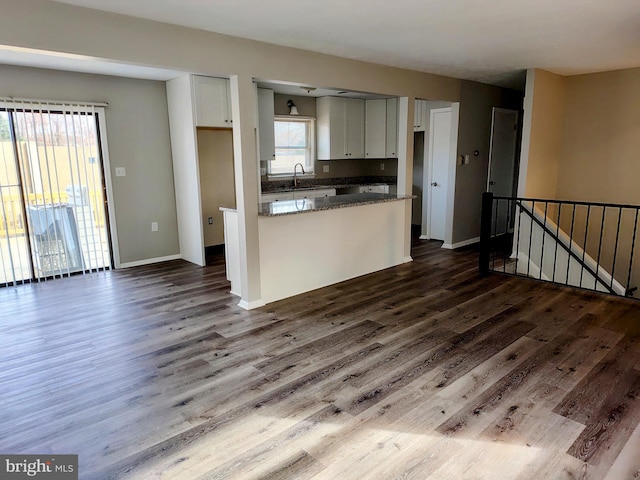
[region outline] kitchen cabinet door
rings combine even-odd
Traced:
[[[422,100],[415,100],[414,121],[414,132],[421,131],[425,131],[426,125],[426,101]]]
[[[332,188],[328,189],[303,190],[293,192],[293,199],[308,199],[324,197],[332,196],[336,196],[336,190]]]
[[[398,156],[397,150],[398,146],[398,99],[396,98],[386,99],[386,144],[385,146],[386,150],[385,154],[386,158],[397,158]]]
[[[383,99],[378,99],[374,100],[365,100],[365,158],[377,159],[386,157],[387,117],[387,100]]]
[[[294,196],[293,192],[281,192],[279,193],[274,193],[262,194],[260,198],[260,202],[263,203],[280,201],[289,200],[293,200]]]
[[[364,100],[338,97],[318,97],[317,102],[317,152],[319,160],[352,159],[364,159],[364,132],[365,110]]]
[[[193,93],[195,106],[196,126],[201,127],[213,127],[232,128],[232,123],[230,109],[229,80],[227,79],[194,75],[192,77]]]
[[[270,161],[275,159],[274,119],[274,90],[258,88],[258,126],[259,148],[259,156],[261,161]]]
[[[365,105],[364,100],[347,98],[345,102],[346,131],[345,134],[346,157],[349,158],[361,159],[365,157],[364,153],[365,135],[364,129],[365,115]]]
[[[348,158],[346,154],[345,131],[346,126],[345,107],[345,99],[338,97],[319,97],[316,102],[317,116],[317,155],[319,160],[327,160],[344,159]]]
[[[357,193],[389,193],[389,185],[363,185],[358,187],[357,188]]]

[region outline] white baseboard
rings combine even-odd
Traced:
[[[118,268],[128,268],[147,265],[180,259],[182,258],[180,254],[172,255],[147,259],[131,262],[121,263]]]
[[[478,243],[480,242],[480,237],[476,237],[474,238],[452,244],[444,243],[441,248],[448,249],[455,249],[460,248]]]
[[[238,304],[238,306],[246,310],[250,310],[261,307],[266,305],[266,303],[262,300],[255,300],[250,302],[244,301],[246,300],[241,300]]]
[[[426,235],[420,235],[419,239],[422,240],[429,240],[429,237]]]
[[[411,256],[407,256],[403,258],[403,263],[408,263],[413,261],[413,258]]]

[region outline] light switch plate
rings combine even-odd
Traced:
[[[117,177],[122,177],[126,176],[126,171],[125,167],[116,167],[115,169],[115,173]]]
[[[323,165],[323,173],[328,173],[330,170],[330,166],[328,165]]]

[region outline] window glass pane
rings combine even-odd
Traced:
[[[275,159],[269,162],[269,174],[292,175],[296,164],[301,163],[304,167],[306,173],[313,173],[313,160],[314,156],[313,149],[314,124],[312,120],[304,119],[288,120],[290,119],[275,119],[274,124],[274,129],[276,153]]]
[[[307,142],[306,137],[306,123],[302,122],[292,122],[276,121],[274,126],[275,132],[275,141],[276,147],[286,146],[293,147],[305,147]]]

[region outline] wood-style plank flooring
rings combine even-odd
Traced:
[[[0,453],[79,453],[81,479],[457,479],[640,479],[640,303],[506,276],[478,277],[475,251],[442,251],[438,242],[415,241],[413,262],[246,312],[235,305],[238,299],[229,294],[221,255],[205,269],[178,261],[0,290]]]

